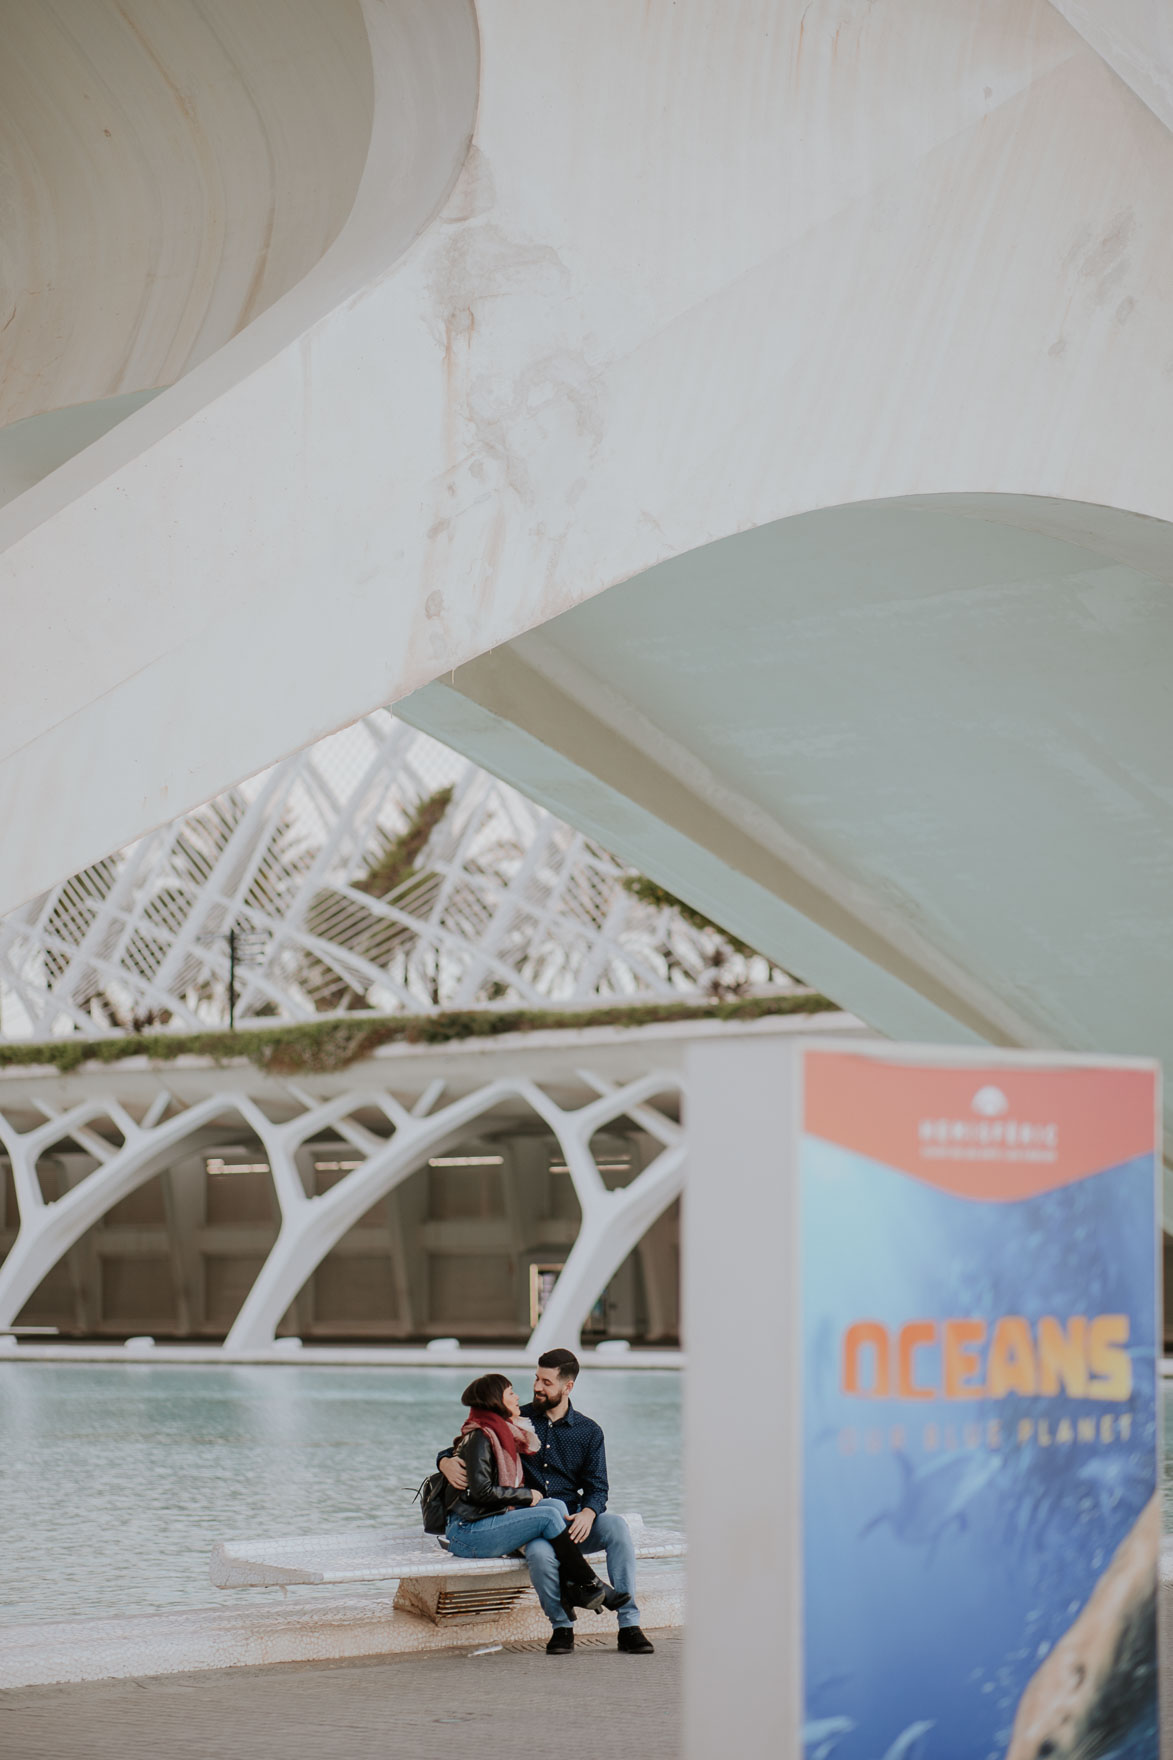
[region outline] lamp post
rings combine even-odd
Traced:
[[[237,999],[237,965],[248,966],[251,962],[251,955],[263,945],[266,938],[264,931],[255,929],[242,929],[233,924],[226,933],[216,933],[198,936],[198,940],[206,945],[226,940],[228,951],[228,1026],[230,1031],[235,1030],[235,1015]]]

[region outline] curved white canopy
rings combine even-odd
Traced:
[[[1165,606],[1173,576],[1173,142],[1157,96],[1170,68],[1153,8],[1039,0],[940,0],[811,7],[799,0],[571,8],[519,0],[366,0],[374,96],[370,151],[352,214],[317,267],[230,343],[0,513],[0,572],[12,665],[0,714],[0,804],[7,824],[37,827],[0,854],[0,902],[9,905],[376,705],[415,696],[407,712],[732,923],[882,1029],[1167,1053],[1162,885],[1169,866]]]

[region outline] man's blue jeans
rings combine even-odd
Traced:
[[[640,1617],[634,1597],[635,1583],[635,1552],[629,1529],[621,1516],[606,1512],[597,1517],[583,1548],[587,1554],[605,1549],[607,1562],[607,1574],[613,1587],[628,1593],[631,1599],[617,1611],[619,1626],[638,1626]],[[553,1626],[568,1626],[572,1623],[562,1606],[559,1596],[559,1570],[557,1560],[547,1538],[535,1538],[526,1545],[526,1557],[531,1579],[541,1604]]]
[[[558,1499],[542,1499],[539,1503],[472,1522],[449,1521],[446,1534],[450,1550],[457,1557],[480,1558],[504,1556],[523,1547],[532,1584],[551,1625],[565,1627],[572,1624],[560,1601],[559,1566],[549,1539],[565,1529],[568,1518],[566,1505]],[[620,1516],[605,1513],[597,1518],[586,1544],[586,1551],[606,1550],[608,1576],[613,1586],[633,1596],[618,1612],[619,1625],[633,1626],[639,1624],[639,1612],[634,1600],[635,1572],[634,1548],[627,1525]]]

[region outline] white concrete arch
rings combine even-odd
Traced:
[[[11,1325],[39,1284],[82,1235],[121,1200],[181,1156],[186,1142],[229,1114],[238,1117],[261,1142],[270,1168],[284,1236],[294,1233],[309,1204],[296,1165],[295,1152],[313,1133],[339,1123],[354,1106],[373,1103],[394,1119],[403,1111],[389,1094],[336,1097],[320,1103],[305,1102],[305,1109],[288,1122],[275,1123],[248,1092],[225,1091],[197,1101],[167,1120],[163,1116],[172,1101],[168,1089],[161,1088],[139,1124],[114,1097],[85,1101],[62,1113],[42,1103],[47,1123],[27,1132],[16,1131],[0,1111],[0,1143],[10,1158],[21,1223],[16,1241],[0,1268],[0,1327]],[[35,1173],[37,1158],[50,1146],[68,1136],[99,1162],[99,1166],[56,1202],[45,1204]],[[125,1138],[118,1148],[86,1127],[96,1119],[110,1117]],[[379,1142],[350,1121],[343,1126],[348,1136],[370,1150]]]
[[[337,237],[353,205],[368,152],[373,111],[371,55],[360,0],[280,0],[204,0],[174,7],[136,0],[51,0],[33,7],[10,0],[0,9],[5,48],[0,70],[0,165],[8,189],[25,197],[7,204],[2,276],[12,298],[2,357],[16,368],[0,374],[0,424],[171,384],[215,351],[304,277]]]
[[[1167,999],[1173,980],[1166,879],[1173,866],[1168,750],[1173,749],[1173,703],[1166,685],[1173,644],[1173,524],[1058,498],[945,495],[825,509],[715,542],[615,587],[413,696],[398,712],[502,776],[893,1036],[1173,1056]]]
[[[388,278],[445,201],[465,162],[476,117],[480,55],[477,20],[470,0],[363,0],[374,95],[369,147],[353,205],[332,245],[285,293],[196,367],[0,510],[0,550],[11,560],[38,531],[80,511],[80,502],[127,471],[135,477],[145,456],[167,453],[178,480],[199,469],[189,447],[196,431],[218,428],[227,403],[235,405],[231,439],[222,432],[212,445],[221,459],[269,456],[285,484],[306,496],[321,479],[318,418],[343,421],[352,468],[375,469],[384,487],[396,480],[396,467],[365,418],[377,408],[380,423],[408,393],[405,379],[392,394],[381,384],[365,414],[346,391],[347,414],[335,401],[342,389],[313,339],[318,328],[349,328],[348,310],[369,288]],[[227,531],[218,515],[209,515],[203,537],[179,538],[170,560],[151,564],[155,594],[184,554],[205,582],[182,616],[188,636],[201,641],[226,613],[235,630],[231,643],[215,639],[216,669],[230,717],[258,698],[243,677],[258,657],[246,632],[251,594],[241,583],[218,605],[212,582],[224,578],[225,558],[214,562],[206,547],[218,548]],[[147,811],[124,816],[112,848],[306,743],[304,734],[263,741],[254,763],[247,746],[230,733],[235,758],[209,787],[196,778],[207,727],[175,767]],[[65,697],[102,695],[99,639],[91,616],[73,617],[61,602],[55,642],[58,708],[40,719],[40,733],[51,736]],[[116,612],[91,575],[83,596],[90,609],[105,601],[122,651],[113,669],[126,683],[159,648],[137,619]],[[127,768],[151,767],[150,747],[191,691],[186,684],[134,720],[155,730],[150,743],[119,737]],[[325,690],[312,738],[355,718],[331,703],[333,667],[325,666],[309,696]],[[81,865],[53,853],[41,868],[42,882],[3,893],[3,905],[19,903]],[[126,574],[135,531],[146,536],[136,490],[120,502],[129,519],[119,543]],[[388,559],[353,532],[367,559],[362,566],[387,598]],[[333,536],[311,565],[317,587],[339,575]],[[65,737],[73,767],[90,768],[97,749],[74,738],[76,727]],[[261,553],[281,544],[282,515],[271,501]],[[385,364],[387,337],[371,338],[367,377]],[[72,564],[66,564],[66,601],[81,585]],[[394,693],[381,689],[366,706],[375,709]],[[321,16],[334,11],[306,0],[305,12]],[[0,781],[6,811],[18,808]],[[23,652],[23,639],[12,629],[13,652]],[[17,371],[0,356],[0,376]],[[0,728],[0,754],[11,751]],[[9,689],[3,707],[17,709]]]
[[[162,1119],[171,1097],[162,1089],[140,1123],[119,1109],[116,1120],[126,1139],[118,1150],[85,1129],[88,1122],[111,1114],[117,1103],[107,1099],[89,1101],[47,1119],[46,1124],[26,1133],[13,1130],[0,1113],[0,1142],[11,1159],[20,1220],[16,1241],[0,1267],[0,1328],[11,1327],[28,1300],[62,1257],[111,1207],[163,1169],[173,1160],[186,1140],[227,1112],[243,1113],[247,1103],[231,1093],[198,1101],[170,1119]],[[44,1202],[35,1173],[37,1156],[65,1136],[74,1138],[99,1160],[99,1167],[52,1204]]]
[[[339,1072],[307,1071],[296,1079],[261,1070],[239,1058],[93,1059],[65,1072],[46,1065],[0,1069],[0,1155],[11,1163],[18,1217],[0,1211],[0,1328],[10,1327],[63,1256],[80,1246],[72,1307],[54,1311],[72,1336],[145,1330],[119,1299],[105,1302],[102,1267],[130,1254],[168,1260],[175,1306],[157,1308],[157,1331],[207,1339],[229,1330],[228,1351],[265,1351],[305,1283],[354,1226],[374,1232],[354,1244],[357,1258],[377,1254],[404,1276],[407,1252],[496,1252],[519,1264],[565,1257],[563,1269],[530,1346],[575,1342],[597,1298],[647,1231],[682,1192],[685,1171],[684,1054],[698,1038],[859,1032],[859,1023],[832,1013],[724,1021],[660,1022],[639,1028],[577,1027],[442,1044],[397,1044]],[[373,1224],[362,1219],[429,1158],[487,1132],[509,1144],[508,1247],[495,1213],[456,1240],[427,1240],[424,1213]],[[621,1119],[638,1130],[643,1167],[627,1185],[609,1188],[591,1149],[596,1136],[613,1137]],[[226,1138],[238,1160],[266,1162],[279,1216],[278,1239],[269,1247],[271,1218],[249,1207],[254,1189],[213,1174],[263,1175],[259,1165],[207,1167],[208,1157],[227,1155]],[[156,1223],[144,1212],[82,1237],[158,1173],[166,1173]],[[554,1138],[577,1197],[580,1221],[551,1192],[545,1142],[533,1139],[536,1118]],[[97,1165],[59,1150],[65,1192],[47,1202],[37,1178],[37,1160],[67,1140]],[[328,1337],[335,1322],[361,1319],[364,1338],[381,1338],[386,1309],[359,1316],[306,1313],[307,1337]],[[434,1316],[411,1298],[393,1305],[392,1338],[416,1339]],[[364,1159],[349,1171],[338,1166],[340,1143]],[[319,1170],[339,1180],[313,1196]],[[267,1257],[254,1272],[261,1222]],[[120,1229],[156,1231],[129,1243]],[[227,1282],[214,1282],[234,1260],[237,1268]]]
[[[88,1100],[62,1111],[45,1106],[46,1122],[32,1130],[16,1131],[0,1110],[0,1145],[10,1158],[20,1217],[18,1237],[0,1268],[0,1328],[11,1325],[52,1268],[112,1207],[182,1155],[185,1142],[231,1114],[239,1118],[261,1143],[271,1171],[281,1221],[278,1237],[229,1332],[224,1349],[253,1351],[271,1345],[285,1311],[328,1253],[368,1209],[505,1100],[521,1099],[550,1127],[565,1158],[582,1213],[580,1233],[533,1340],[538,1349],[550,1338],[577,1343],[584,1320],[614,1271],[681,1190],[684,1160],[680,1128],[646,1100],[677,1089],[676,1077],[658,1071],[619,1085],[583,1071],[578,1076],[597,1091],[597,1099],[574,1109],[561,1108],[536,1082],[511,1077],[490,1081],[436,1110],[445,1083],[437,1078],[408,1107],[385,1089],[354,1089],[318,1101],[292,1084],[289,1089],[302,1108],[292,1118],[276,1123],[248,1092],[224,1092],[209,1097],[164,1120],[172,1096],[162,1088],[139,1123],[114,1096]],[[589,1147],[595,1133],[625,1114],[665,1146],[625,1188],[606,1189]],[[332,1130],[364,1154],[364,1162],[322,1195],[307,1196],[296,1163],[297,1150],[323,1130]],[[61,1199],[46,1204],[36,1177],[37,1159],[52,1145],[68,1136],[100,1163]],[[361,1125],[353,1114],[371,1109],[383,1114],[393,1131],[387,1140]],[[110,1118],[125,1140],[118,1147],[89,1128],[99,1118]]]
[[[619,1089],[583,1070],[583,1078],[600,1092],[600,1101],[563,1118],[560,1136],[583,1214],[579,1234],[528,1346],[536,1355],[557,1345],[577,1346],[585,1320],[602,1290],[648,1229],[682,1192],[685,1172],[685,1150],[682,1130],[656,1107],[644,1103],[648,1097],[677,1086],[660,1075],[649,1076]],[[628,1186],[607,1190],[603,1185],[588,1147],[594,1132],[623,1112],[664,1147]]]
[[[371,154],[351,219],[315,270],[220,352],[0,514],[0,571],[12,664],[0,711],[0,818],[39,829],[0,852],[0,904],[14,904],[268,761],[388,700],[616,851],[877,1026],[899,1036],[1173,1054],[1163,888],[1170,865],[1168,671],[1172,490],[1173,136],[1095,48],[1105,7],[1020,0],[811,7],[801,0],[573,8],[510,0],[464,6],[372,0],[368,13],[376,88]],[[192,681],[216,678],[222,707],[210,721]],[[1124,32],[1163,74],[1162,37]]]
[[[0,904],[13,904],[243,774],[381,702],[393,701],[612,585],[723,536],[824,507],[972,489],[1121,507],[1168,520],[1173,411],[1164,393],[1173,220],[1173,138],[1048,0],[810,8],[803,0],[762,0],[716,13],[706,0],[644,11],[620,2],[585,10],[506,0],[481,8],[479,62],[471,15],[436,5],[398,9],[415,80],[377,90],[371,159],[352,219],[316,271],[217,356],[7,510],[0,577],[19,610],[10,640],[29,659],[3,704],[0,797],[19,820],[51,789],[64,807],[44,838],[5,852]],[[430,107],[437,129],[402,160],[456,169],[394,253],[359,266],[341,249],[395,161],[379,127]],[[181,710],[188,682],[221,669],[226,709],[211,729]],[[110,608],[103,639],[43,640],[74,625],[80,567],[90,603]],[[296,303],[331,261],[347,266],[330,313]],[[157,736],[116,774],[94,755],[123,749],[137,725]],[[277,311],[306,320],[277,341]],[[314,676],[313,692],[290,692],[289,678]],[[664,94],[649,126],[647,91]]]
[[[576,1341],[587,1314],[611,1275],[646,1229],[679,1192],[683,1156],[671,1121],[640,1102],[676,1085],[671,1077],[655,1074],[617,1088],[601,1082],[598,1100],[571,1112],[559,1107],[536,1083],[509,1078],[492,1081],[434,1111],[442,1084],[431,1085],[409,1111],[387,1091],[349,1095],[303,1113],[284,1126],[257,1122],[257,1136],[292,1170],[292,1151],[327,1123],[364,1152],[366,1160],[324,1194],[307,1198],[294,1171],[285,1181],[280,1235],[225,1340],[225,1350],[253,1350],[270,1345],[285,1311],[328,1253],[372,1204],[388,1194],[506,1098],[521,1098],[548,1124],[563,1150],[583,1215],[579,1238],[555,1289],[559,1337]],[[590,1138],[606,1124],[626,1112],[672,1145],[622,1191],[607,1192],[589,1149]],[[363,1131],[346,1115],[366,1105],[382,1111],[394,1129],[386,1142]]]
[[[1173,129],[1173,21],[1162,0],[1052,0],[1059,12],[1168,128]]]

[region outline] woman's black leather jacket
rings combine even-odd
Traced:
[[[468,1486],[462,1492],[448,1486],[448,1518],[466,1522],[472,1522],[521,1506],[527,1506],[533,1502],[533,1492],[524,1485],[513,1488],[496,1483],[496,1456],[489,1436],[481,1429],[470,1431],[461,1438],[455,1453],[465,1466],[468,1476]]]

